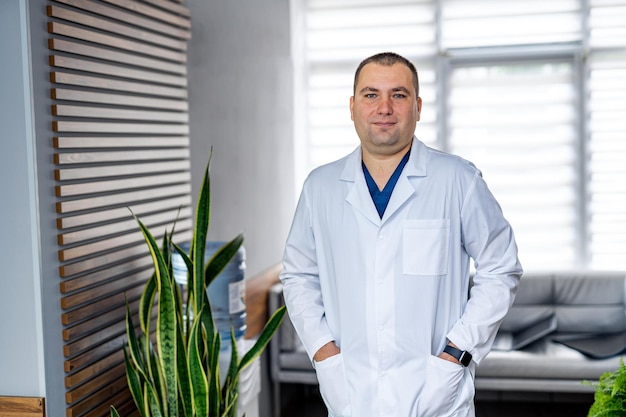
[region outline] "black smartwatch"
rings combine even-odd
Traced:
[[[472,359],[472,355],[469,352],[458,349],[450,345],[446,345],[443,350],[443,352],[447,353],[457,359],[460,363],[462,365],[466,367],[469,365]]]

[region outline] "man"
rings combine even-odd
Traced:
[[[395,53],[381,53],[364,60],[357,69],[350,104],[351,116],[361,144],[351,155],[312,171],[304,185],[286,245],[281,279],[289,315],[316,369],[322,396],[331,417],[383,417],[474,416],[474,370],[490,349],[499,325],[512,304],[522,271],[512,230],[476,168],[464,159],[428,148],[413,136],[422,106],[415,66]],[[475,261],[476,271],[470,293],[470,256]]]

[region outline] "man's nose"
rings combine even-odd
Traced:
[[[380,103],[379,101],[378,113],[381,114],[390,114],[394,111],[393,110],[391,102],[389,98],[381,98]]]

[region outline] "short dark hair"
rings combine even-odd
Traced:
[[[385,66],[391,66],[397,63],[403,64],[409,68],[413,76],[413,84],[417,98],[419,95],[419,81],[416,67],[406,58],[394,52],[383,52],[371,56],[363,60],[356,69],[353,87],[353,95],[356,95],[356,88],[361,71],[366,64],[374,63]]]

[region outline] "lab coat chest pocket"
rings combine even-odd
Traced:
[[[449,219],[406,219],[403,225],[403,245],[402,249],[403,257],[403,273],[411,275],[445,275],[448,271],[448,259],[450,224]]]

